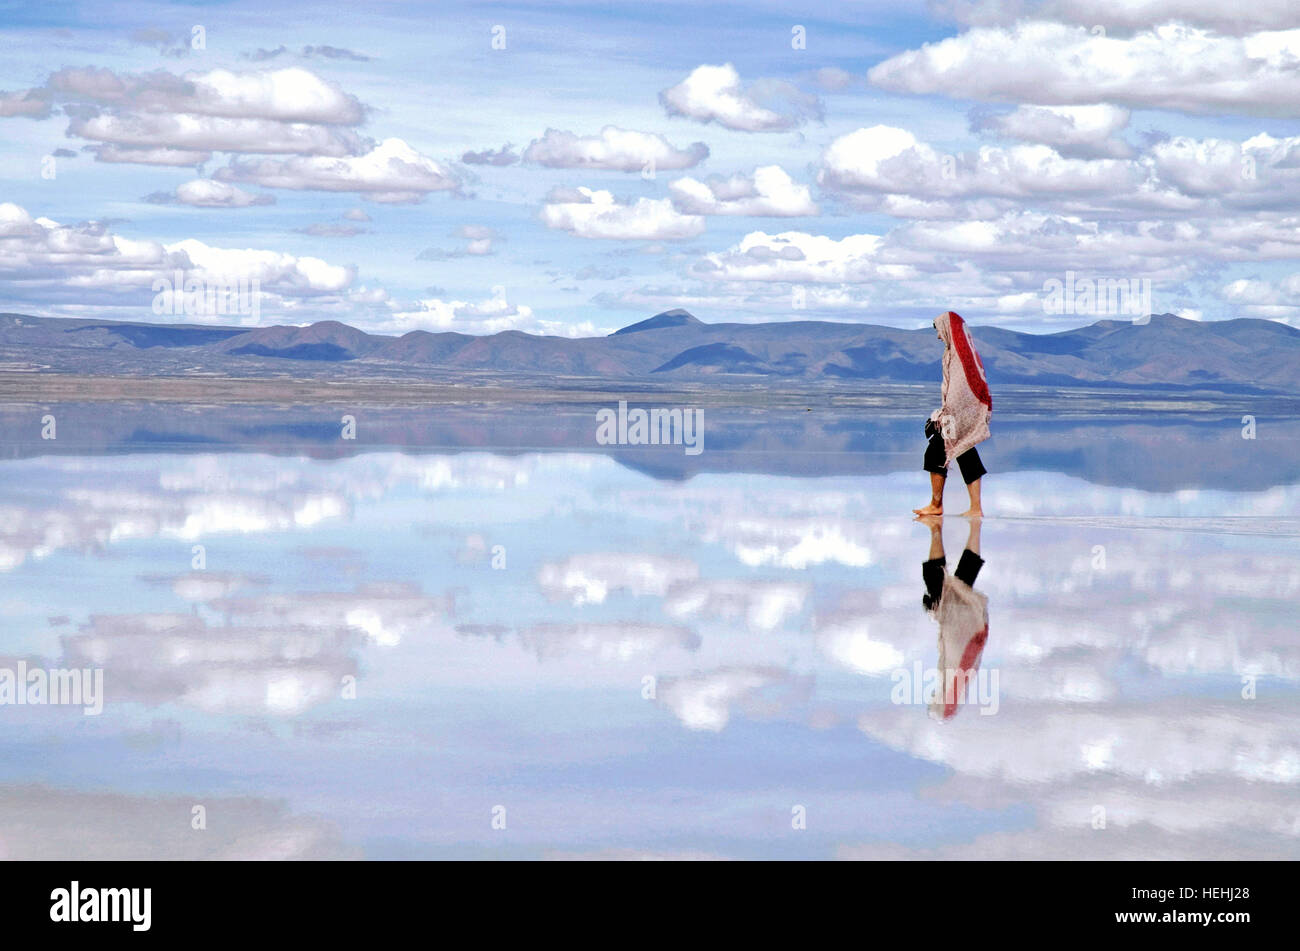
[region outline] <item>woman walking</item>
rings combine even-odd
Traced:
[[[945,345],[942,361],[942,405],[926,420],[925,433],[929,440],[923,463],[924,470],[930,473],[932,495],[929,505],[913,511],[919,516],[943,515],[943,494],[949,463],[955,460],[968,489],[971,507],[962,515],[969,517],[982,517],[980,480],[986,472],[975,446],[990,436],[989,423],[992,404],[982,363],[963,319],[955,312],[946,312],[933,321],[937,336]]]

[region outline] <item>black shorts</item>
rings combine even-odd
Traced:
[[[943,557],[924,562],[922,566],[923,579],[929,599],[927,606],[935,604],[941,599],[946,562]],[[960,580],[972,588],[985,561],[981,557],[968,549],[964,549],[954,574]]]
[[[941,435],[937,434],[930,437],[924,457],[923,467],[925,471],[946,476],[947,472],[945,447]],[[975,446],[957,457],[956,461],[966,484],[970,484],[983,476],[986,472]]]

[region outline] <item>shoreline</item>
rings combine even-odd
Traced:
[[[209,376],[119,376],[0,370],[0,404],[77,403],[179,403],[233,405],[350,404],[404,406],[486,404],[605,404],[622,399],[639,403],[814,411],[820,409],[909,410],[922,407],[927,413],[938,398],[938,384],[878,382],[856,386],[806,387],[773,385],[762,381],[731,381],[721,384],[675,382],[671,385],[629,381],[625,385],[597,380],[567,379],[546,386],[535,381],[501,380],[410,381],[389,379],[328,381],[313,378]],[[1066,416],[1142,412],[1224,412],[1236,407],[1256,409],[1266,402],[1271,416],[1300,416],[1300,398],[1284,394],[1094,386],[1046,387],[1006,384],[995,388],[995,415],[1059,413]]]

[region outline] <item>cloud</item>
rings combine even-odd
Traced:
[[[317,237],[352,237],[362,234],[368,234],[370,230],[351,225],[332,223],[314,223],[305,227],[296,229],[295,232]]]
[[[765,281],[821,283],[870,281],[907,276],[912,273],[910,269],[882,264],[880,253],[884,239],[872,234],[851,235],[841,239],[795,231],[772,234],[756,230],[748,234],[737,244],[725,251],[706,254],[691,270],[699,276],[718,281]]]
[[[847,71],[836,67],[824,67],[817,70],[813,75],[813,81],[824,90],[835,92],[841,91],[852,85],[855,77]]]
[[[418,260],[442,260],[472,256],[487,256],[495,253],[494,242],[504,240],[494,229],[479,225],[462,225],[451,234],[455,237],[464,239],[466,243],[462,248],[450,251],[439,248],[427,248],[416,256]]]
[[[689,580],[684,579],[669,586],[665,591],[664,610],[669,616],[679,619],[699,616],[720,618],[727,621],[741,620],[750,631],[770,632],[779,628],[789,619],[799,614],[811,593],[811,585],[793,582],[727,579]]]
[[[168,165],[195,165],[207,160],[211,151],[343,156],[365,151],[371,143],[350,129],[367,118],[365,107],[354,97],[308,70],[296,68],[242,72],[220,69],[175,74],[164,70],[133,74],[97,67],[67,67],[51,73],[43,85],[23,93],[0,93],[0,115],[48,116],[51,104],[61,105],[70,118],[67,135],[96,142],[100,161]]]
[[[893,57],[873,67],[867,75],[876,87],[895,92],[945,95],[957,98],[1031,103],[1045,105],[1083,105],[1105,102],[1137,108],[1161,108],[1193,113],[1222,114],[1242,113],[1288,117],[1300,116],[1300,73],[1294,67],[1300,52],[1300,30],[1262,32],[1234,38],[1183,24],[1169,23],[1142,30],[1127,37],[1099,36],[1086,27],[1039,21],[1021,21],[1010,27],[980,27]]]
[[[704,231],[704,220],[702,216],[681,214],[674,208],[671,200],[640,198],[631,204],[619,204],[610,192],[578,187],[577,194],[564,196],[583,200],[548,203],[542,207],[542,221],[550,228],[567,231],[577,237],[620,240],[672,240],[696,237]]]
[[[1011,113],[978,117],[971,122],[973,131],[990,131],[1009,138],[1051,146],[1063,156],[1074,158],[1130,158],[1135,150],[1116,135],[1129,124],[1129,110],[1106,104],[1082,106],[1020,106]]]
[[[290,305],[294,299],[318,299],[348,293],[356,276],[353,268],[329,264],[321,259],[267,250],[218,248],[192,238],[169,243],[122,237],[98,222],[64,225],[47,218],[33,218],[25,209],[10,203],[0,203],[0,275],[13,289],[24,289],[41,297],[47,307],[64,303],[134,306],[147,312],[155,297],[154,282],[161,280],[170,286],[179,270],[186,280],[205,286],[218,287],[255,279],[261,283],[260,307],[269,311]]]
[[[604,603],[611,592],[625,592],[634,596],[664,595],[674,584],[698,578],[698,567],[689,559],[640,553],[586,553],[572,556],[561,562],[546,562],[538,571],[538,585],[551,600],[565,600],[577,605]]]
[[[1090,27],[1101,25],[1109,31],[1142,29],[1175,21],[1209,28],[1221,33],[1238,36],[1269,30],[1290,29],[1298,24],[1294,4],[1289,0],[1259,0],[1255,3],[1231,5],[1209,0],[1145,0],[1135,3],[1130,0],[996,0],[945,0],[935,5],[936,12],[958,22],[975,25],[1006,25],[1020,19],[1033,18],[1065,22]]]
[[[135,44],[152,47],[164,56],[177,57],[187,56],[191,50],[191,36],[186,33],[173,34],[165,30],[153,28],[135,30],[130,37],[130,41]]]
[[[467,151],[462,154],[461,161],[466,164],[473,165],[485,165],[499,167],[514,165],[520,161],[520,155],[513,150],[513,146],[508,143],[497,150],[486,149],[479,151]]]
[[[1276,281],[1253,279],[1240,279],[1229,282],[1221,290],[1222,298],[1235,305],[1243,315],[1280,320],[1295,326],[1300,326],[1300,273],[1295,273]]]
[[[211,157],[211,152],[203,151],[176,149],[167,147],[155,148],[122,146],[111,144],[90,147],[97,162],[128,163],[180,167],[191,167],[205,164]]]
[[[145,199],[157,203],[174,203],[207,208],[240,208],[275,204],[274,196],[253,194],[226,183],[207,179],[197,179],[182,184],[171,193],[156,193]]]
[[[105,792],[84,792],[52,787],[23,785],[0,790],[0,856],[7,860],[116,861],[208,859],[232,861],[354,858],[359,852],[343,844],[338,827],[322,820],[292,813],[284,803],[244,796],[203,795],[203,803],[220,819],[198,835],[192,827],[194,795],[124,795]]]
[[[637,173],[645,168],[671,170],[693,168],[709,156],[709,148],[702,142],[696,142],[684,149],[675,148],[662,135],[626,130],[610,125],[594,136],[580,136],[567,131],[548,128],[542,138],[533,140],[523,154],[524,161],[552,168],[604,169]]]
[[[780,132],[795,128],[810,119],[822,117],[822,106],[816,96],[803,93],[791,84],[775,80],[760,80],[744,88],[734,66],[730,63],[719,66],[702,65],[693,70],[682,82],[660,92],[660,101],[669,115],[686,117],[705,123],[715,122],[728,129],[751,132]]]
[[[730,721],[733,707],[759,711],[774,704],[763,695],[773,688],[784,687],[796,695],[807,691],[810,684],[780,668],[761,666],[735,666],[679,677],[661,677],[657,685],[657,701],[673,713],[687,729],[719,733]]]
[[[320,57],[335,60],[347,60],[359,62],[371,62],[371,57],[348,49],[324,45],[317,46],[304,46],[301,51],[301,55],[305,57]]]
[[[287,46],[281,45],[273,49],[259,48],[251,52],[241,52],[240,57],[246,59],[256,62],[265,62],[279,57],[287,52]]]
[[[531,329],[536,322],[532,309],[526,305],[511,304],[502,293],[491,298],[475,302],[434,298],[422,299],[395,311],[389,315],[387,327],[401,333],[417,330],[437,332],[452,331],[470,334],[481,333],[491,334],[509,330]]]
[[[906,215],[914,206],[898,199],[910,198],[923,207],[944,200],[972,198],[1017,199],[1044,197],[1051,199],[1092,195],[1107,197],[1134,193],[1147,176],[1146,171],[1134,163],[1106,159],[1088,160],[1066,158],[1047,145],[1023,145],[1004,148],[989,146],[958,155],[943,155],[902,128],[879,125],[854,131],[833,141],[823,154],[819,182],[825,188],[842,192],[894,197],[893,202],[880,198],[879,209]],[[962,217],[959,205],[953,217]]]
[[[419,153],[400,138],[388,138],[364,155],[334,158],[315,156],[297,156],[285,159],[255,159],[235,157],[227,167],[217,170],[214,176],[220,181],[253,183],[276,188],[360,193],[367,200],[383,203],[414,203],[420,201],[430,192],[456,190],[461,183],[449,168]]]
[[[808,186],[796,184],[779,165],[758,167],[751,176],[739,174],[727,178],[713,177],[703,182],[689,177],[675,180],[668,185],[674,205],[681,211],[692,214],[790,217],[811,216],[819,214],[818,206],[812,201]]]
[[[109,105],[146,113],[179,113],[229,118],[259,118],[287,122],[356,125],[367,115],[359,100],[308,70],[296,67],[265,71],[235,72],[223,69],[177,75],[163,70],[141,74],[120,74],[106,68],[68,67],[50,74],[45,89],[62,101]]]
[[[699,647],[700,639],[689,628],[660,624],[611,622],[607,623],[546,623],[534,625],[519,632],[520,642],[539,659],[544,660],[579,654],[590,654],[606,661],[625,661],[635,658],[656,655],[673,648],[692,651]]]
[[[136,154],[155,158],[161,148],[185,151],[185,161],[150,161],[145,164],[193,164],[194,154],[221,151],[256,153],[291,153],[326,156],[348,156],[361,149],[365,140],[349,130],[304,123],[289,123],[266,119],[213,117],[188,114],[134,113],[120,114],[102,113],[94,116],[74,118],[67,127],[69,135],[121,147],[110,161],[131,161]]]
[[[36,119],[47,118],[51,113],[51,105],[48,95],[42,90],[35,89],[15,92],[0,92],[0,118],[20,116]]]

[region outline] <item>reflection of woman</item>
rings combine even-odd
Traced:
[[[939,625],[939,655],[938,668],[942,676],[943,691],[930,706],[931,713],[946,720],[955,714],[967,680],[972,679],[978,669],[988,634],[987,597],[972,587],[985,561],[979,556],[981,520],[972,518],[967,544],[952,575],[947,572],[941,532],[941,519],[925,518],[931,530],[929,558],[921,567],[926,590],[921,603]]]
[[[948,464],[955,460],[969,489],[970,507],[964,515],[978,517],[982,515],[980,481],[986,471],[974,446],[990,436],[988,422],[991,414],[992,404],[982,363],[963,319],[955,313],[947,312],[936,318],[934,325],[938,338],[946,344],[942,360],[942,405],[926,420],[925,433],[929,440],[922,467],[931,474],[932,497],[928,506],[913,510],[919,515],[940,515]]]

